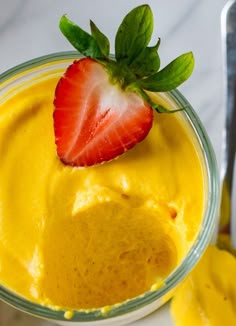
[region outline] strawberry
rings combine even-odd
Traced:
[[[152,108],[138,95],[134,92],[125,92],[117,85],[112,85],[109,76],[104,67],[95,61],[89,58],[85,58],[73,63],[67,70],[56,88],[54,104],[55,105],[54,118],[56,142],[58,155],[64,163],[76,166],[88,166],[110,160],[126,151],[145,138],[149,131],[152,125],[153,115]]]
[[[178,86],[190,76],[193,70],[194,60],[191,52],[181,55],[159,72],[160,60],[158,52],[160,40],[152,47],[148,46],[153,30],[153,16],[149,5],[144,5],[136,8],[126,15],[117,32],[115,42],[115,58],[109,55],[110,44],[107,38],[92,21],[90,21],[91,35],[64,16],[60,19],[60,29],[71,43],[84,57],[70,65],[56,87],[54,103],[55,109],[53,115],[54,123],[55,141],[57,148],[57,154],[63,163],[73,166],[89,166],[111,160],[129,150],[146,137],[151,128],[153,120],[153,109],[161,113],[169,111],[162,106],[153,102],[146,91],[168,91]]]

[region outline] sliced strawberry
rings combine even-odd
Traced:
[[[74,166],[89,166],[113,159],[144,139],[152,126],[153,116],[152,109],[140,96],[134,92],[123,91],[119,85],[111,82],[109,75],[103,66],[90,58],[85,58],[73,63],[67,70],[57,85],[54,102],[55,108],[53,117],[58,157],[66,164]]]

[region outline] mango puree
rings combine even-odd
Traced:
[[[72,309],[89,309],[117,303],[139,295],[150,289],[154,285],[162,282],[165,278],[183,259],[196,236],[203,217],[204,195],[204,180],[201,160],[189,132],[176,114],[155,114],[154,126],[145,140],[117,159],[101,165],[87,168],[74,168],[63,165],[56,155],[52,118],[54,90],[59,77],[48,77],[14,93],[0,105],[0,279],[2,285],[28,299],[41,304]]]

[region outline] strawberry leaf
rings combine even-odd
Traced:
[[[127,14],[123,20],[117,32],[115,42],[115,52],[116,60],[123,63],[128,65],[132,63],[139,54],[146,48],[150,41],[152,35],[153,29],[153,15],[151,10],[148,5],[143,5],[137,7]]]
[[[155,110],[159,113],[173,113],[184,110],[184,108],[176,109],[173,110],[167,109],[161,105],[154,102],[148,94],[143,90],[134,85],[130,85],[129,88],[129,90],[131,90],[135,92],[141,96],[145,101],[147,103]]]
[[[93,21],[90,20],[90,23],[91,33],[93,37],[96,41],[98,45],[100,50],[104,57],[108,57],[109,56],[110,48],[110,44],[108,39],[98,28]]]
[[[158,71],[160,67],[160,58],[157,51],[158,47],[158,42],[157,45],[152,47],[146,47],[134,61],[129,66],[131,70],[137,77],[137,78],[144,77],[148,76]]]
[[[161,92],[168,91],[174,89],[184,82],[184,81],[188,79],[192,73],[194,66],[194,58],[192,52],[183,54],[174,60],[163,69],[160,71],[144,79],[138,81],[137,84],[140,87],[146,90],[157,92]]]
[[[64,15],[61,19],[59,25],[61,31],[71,44],[82,54],[89,57],[94,58],[102,57],[103,55],[97,42],[94,38],[82,29],[77,25],[71,21]]]

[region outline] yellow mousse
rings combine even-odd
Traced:
[[[155,121],[147,138],[133,149],[113,161],[100,165],[87,168],[74,168],[63,165],[56,154],[52,119],[54,91],[58,78],[54,76],[42,79],[21,90],[15,90],[0,106],[0,283],[6,287],[34,302],[73,309],[88,309],[117,303],[141,294],[150,289],[153,284],[160,282],[181,262],[196,236],[202,219],[204,202],[204,180],[201,160],[189,133],[177,114],[155,114]]]
[[[228,252],[217,248],[216,246],[210,246],[196,267],[177,292],[172,303],[171,309],[175,322],[175,326],[219,326],[226,325],[228,326],[235,325],[236,317],[236,284],[235,280],[236,270],[236,258]]]

